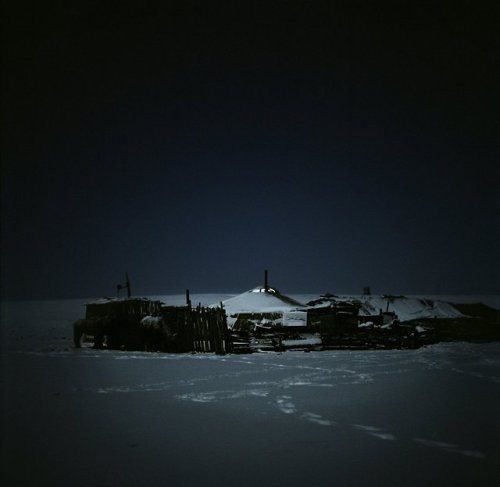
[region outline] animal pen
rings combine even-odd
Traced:
[[[82,336],[93,336],[94,348],[104,348],[122,350],[136,350],[170,352],[210,352],[222,355],[231,351],[231,338],[228,330],[225,312],[222,308],[210,308],[199,306],[192,308],[189,304],[185,306],[165,306],[162,302],[141,298],[128,298],[124,299],[108,299],[86,304],[86,318],[74,323],[74,343],[77,348],[81,346]]]

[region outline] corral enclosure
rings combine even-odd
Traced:
[[[104,344],[110,349],[141,350],[171,352],[211,352],[222,354],[231,351],[231,343],[228,332],[224,309],[198,306],[193,309],[190,305],[182,306],[167,306],[161,301],[144,298],[127,298],[125,299],[103,299],[86,304],[85,320],[80,320],[74,323],[74,339],[76,347],[80,347],[80,337],[83,333],[92,335],[95,348],[102,348]]]

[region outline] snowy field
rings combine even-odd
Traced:
[[[71,323],[84,315],[84,300],[2,303],[2,485],[13,486],[122,486],[157,485],[184,486],[211,485],[238,486],[500,486],[500,343],[480,344],[459,343],[438,345],[411,351],[364,351],[296,352],[219,356],[83,350],[72,349]],[[192,296],[204,304],[221,300]]]

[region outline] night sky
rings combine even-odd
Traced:
[[[365,285],[375,293],[482,294],[500,292],[500,168],[500,51],[499,18],[493,2],[458,1],[442,2],[299,1],[161,2],[162,8],[140,2],[3,2],[1,159],[2,165],[2,297],[12,299],[112,296],[128,270],[135,294],[231,292],[241,292],[260,283],[267,267],[271,284],[286,293],[361,293]]]

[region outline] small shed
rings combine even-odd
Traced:
[[[341,299],[334,295],[328,293],[320,296],[318,299],[308,302],[308,324],[311,329],[327,335],[349,332],[356,330],[358,325],[358,316],[360,305],[354,301],[350,300]]]

